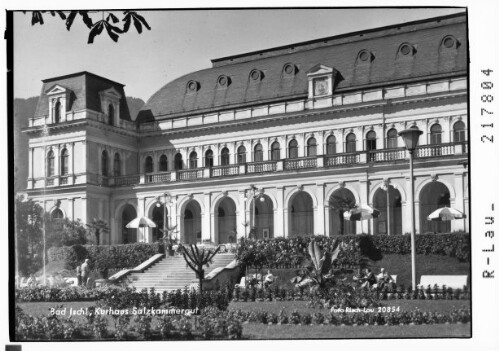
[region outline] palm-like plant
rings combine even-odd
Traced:
[[[312,266],[312,270],[309,274],[312,284],[322,289],[327,287],[332,278],[330,271],[332,267],[334,262],[337,258],[340,252],[340,248],[339,241],[335,240],[333,243],[333,248],[331,253],[320,248],[319,244],[313,239],[308,246],[308,252],[311,258]]]
[[[202,291],[202,282],[205,273],[204,266],[209,267],[209,264],[211,264],[214,257],[218,252],[220,250],[220,246],[213,251],[203,248],[199,249],[196,245],[191,244],[189,248],[183,247],[182,253],[185,260],[188,266],[195,272],[197,277],[199,280],[199,290]]]

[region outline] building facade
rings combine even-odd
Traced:
[[[254,226],[257,238],[366,233],[377,235],[410,233],[410,190],[408,154],[398,132],[412,127],[423,131],[414,158],[416,233],[469,231],[468,219],[437,223],[426,221],[428,214],[439,207],[450,206],[469,214],[468,163],[468,73],[466,16],[459,14],[358,32],[213,60],[211,68],[186,75],[167,84],[151,97],[134,121],[130,119],[123,85],[87,72],[44,80],[36,112],[25,132],[30,136],[28,195],[41,203],[53,217],[66,217],[90,222],[95,217],[110,223],[110,236],[100,239],[103,244],[156,241],[161,235],[159,229],[129,230],[124,226],[136,216],[149,216],[162,228],[167,227],[184,243],[208,242],[225,243],[247,235]],[[354,205],[368,205],[382,212],[378,218],[360,222],[343,220],[344,208]]]

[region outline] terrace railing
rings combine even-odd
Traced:
[[[354,165],[374,164],[408,159],[408,152],[403,148],[398,148],[348,153],[342,153],[280,160],[278,161],[272,160],[257,162],[181,170],[109,177],[93,173],[84,173],[49,177],[45,178],[45,186],[54,186],[87,183],[102,186],[131,186],[135,184],[153,184],[201,179],[218,178],[250,174],[260,174],[307,169],[313,169],[339,167],[346,167]],[[468,151],[468,145],[464,143],[447,143],[449,144],[427,145],[419,146],[416,150],[416,158],[432,158],[465,155]],[[43,187],[43,178],[32,178],[28,180],[33,188]]]
[[[294,170],[312,168],[316,168],[317,166],[317,156],[311,156],[313,157],[309,157],[294,159],[288,159],[284,160],[284,170]]]
[[[277,161],[264,161],[262,162],[258,162],[248,163],[247,168],[247,173],[264,173],[275,172],[277,168]]]

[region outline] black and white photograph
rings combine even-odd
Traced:
[[[314,340],[334,347],[336,342],[375,342],[375,348],[394,347],[404,338],[420,346],[465,345],[499,346],[496,334],[484,333],[497,325],[497,302],[486,300],[497,294],[497,243],[494,235],[498,161],[495,136],[497,47],[489,47],[490,61],[477,45],[495,46],[496,34],[484,42],[476,39],[480,22],[477,8],[467,4],[363,7],[329,4],[322,7],[198,7],[146,8],[138,2],[128,9],[99,4],[76,7],[25,7],[11,3],[5,14],[7,83],[5,137],[8,142],[6,154],[5,244],[5,346],[32,349],[56,347],[111,347],[119,345],[134,349],[140,340],[157,348],[175,345],[242,347],[272,347],[276,342]]]

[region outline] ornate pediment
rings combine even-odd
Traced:
[[[105,97],[113,98],[117,100],[121,99],[121,94],[113,87],[110,88],[100,92],[99,94],[102,96],[107,96]]]
[[[329,67],[321,64],[317,64],[319,65],[316,65],[306,72],[308,76],[313,75],[320,75],[331,74],[334,72],[334,68]]]
[[[47,90],[46,93],[48,96],[59,95],[65,95],[69,93],[70,91],[70,90],[60,85],[56,84]]]

